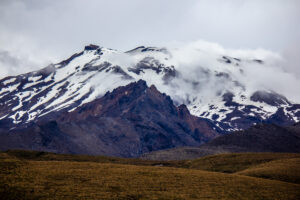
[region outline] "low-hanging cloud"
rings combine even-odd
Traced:
[[[273,91],[284,95],[294,102],[300,102],[300,95],[299,93],[300,81],[293,71],[286,70],[285,65],[285,61],[280,54],[270,51],[262,49],[251,50],[249,49],[237,49],[239,50],[225,48],[218,44],[204,41],[198,41],[190,43],[181,43],[174,47],[169,47],[172,57],[169,61],[175,65],[181,77],[173,80],[172,84],[178,87],[171,91],[165,90],[164,92],[177,96],[179,102],[185,100],[189,94],[202,94],[202,101],[209,101],[217,96],[217,93],[223,93],[227,91],[233,91],[235,94],[237,90],[245,90],[245,94],[249,95],[258,90],[264,90]],[[223,61],[223,56],[230,58],[234,63],[229,64]]]
[[[35,70],[39,68],[40,67],[35,64],[37,63],[32,63],[31,61],[26,58],[15,57],[12,55],[7,51],[0,51],[0,68],[1,70],[0,75],[0,79],[5,77],[7,76],[16,75],[24,73]]]
[[[56,63],[76,52],[81,51],[85,44],[94,43],[102,46],[125,51],[140,45],[163,46],[174,48],[172,51],[183,76],[194,81],[200,77],[203,83],[207,77],[199,75],[212,66],[218,66],[215,55],[224,55],[246,59],[254,58],[264,60],[264,65],[244,63],[244,74],[233,78],[254,88],[265,88],[274,90],[286,95],[292,99],[299,102],[300,56],[300,26],[299,22],[300,14],[300,4],[298,0],[274,0],[270,1],[252,0],[229,0],[225,1],[211,0],[191,0],[187,1],[175,0],[161,0],[145,1],[136,0],[126,1],[112,0],[108,1],[104,0],[73,0],[50,1],[41,0],[1,0],[0,6],[0,77],[23,73],[44,67],[51,63]],[[217,85],[210,78],[209,87],[218,87],[221,91],[225,86],[221,84]],[[198,39],[216,42],[212,43],[199,42]],[[201,88],[204,84],[197,84],[194,88]],[[187,82],[182,79],[182,83],[173,83],[183,85]],[[206,96],[212,95],[208,91]]]

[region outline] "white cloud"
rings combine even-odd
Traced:
[[[227,73],[233,81],[237,81],[238,82],[246,87],[246,94],[250,95],[257,90],[271,90],[284,95],[294,102],[300,102],[300,96],[299,92],[300,80],[295,74],[294,71],[287,71],[285,67],[285,62],[281,55],[274,52],[261,49],[252,50],[248,49],[239,49],[237,50],[225,48],[218,44],[204,41],[198,41],[185,44],[181,43],[176,45],[171,48],[171,52],[173,56],[172,61],[184,79],[176,79],[174,84],[180,85],[181,90],[177,91],[164,91],[170,94],[174,93],[178,93],[178,97],[196,93],[202,93],[203,95],[204,101],[209,101],[216,96],[217,91],[223,92],[227,90],[236,90],[236,86],[233,82],[220,79],[215,77],[214,73]],[[231,65],[223,64],[218,60],[223,56],[227,56],[243,60],[236,68]],[[191,87],[191,82],[200,82],[196,88]],[[263,64],[253,61],[255,60],[262,60]],[[184,82],[188,79],[189,83]]]
[[[58,61],[54,53],[49,53],[49,51],[38,45],[32,40],[20,34],[16,33],[4,33],[3,30],[0,34],[0,42],[2,45],[0,48],[0,79],[6,76],[16,75],[40,69],[40,68],[44,67],[53,62]]]
[[[174,52],[181,67],[191,69],[181,73],[191,73],[194,77],[198,68],[197,62],[206,67],[213,65],[212,58],[203,54],[201,60],[197,57],[199,49],[216,54],[225,54],[234,57],[246,58],[251,57],[266,60],[266,69],[258,66],[245,66],[249,76],[243,80],[252,82],[260,87],[272,88],[290,96],[294,99],[300,99],[297,95],[299,88],[300,69],[299,64],[300,42],[299,38],[300,32],[299,15],[300,3],[296,0],[243,0],[239,1],[233,0],[222,1],[212,0],[191,0],[187,1],[175,0],[158,0],[148,1],[132,0],[128,1],[110,0],[71,0],[52,1],[42,0],[1,0],[0,5],[0,78],[9,75],[23,73],[43,67],[49,64],[58,62],[74,53],[82,50],[84,45],[91,43],[124,51],[140,45],[163,46],[172,46],[175,40],[180,50]],[[216,42],[217,43],[194,42],[199,39]],[[280,56],[272,51],[281,52]]]

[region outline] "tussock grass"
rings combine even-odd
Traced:
[[[276,180],[284,181],[292,183],[300,184],[300,158],[291,158],[289,159],[283,159],[272,161],[255,166],[239,172],[237,174],[250,176],[264,178]]]
[[[85,162],[110,163],[120,164],[141,165],[150,165],[150,166],[154,165],[175,166],[179,164],[181,166],[180,162],[172,161],[168,162],[162,161],[154,161],[146,160],[131,158],[123,158],[104,156],[81,155],[62,154],[58,154],[49,152],[29,151],[19,150],[9,150],[5,152],[8,156],[9,156],[22,160],[43,161],[64,161]]]
[[[286,153],[231,153],[229,154],[223,154],[208,156],[193,160],[189,160],[184,162],[185,167],[193,169],[198,169],[210,171],[229,173],[233,173],[247,169],[255,166],[259,164],[266,163],[277,160],[293,158],[300,158],[300,154]]]
[[[188,161],[176,162],[166,162],[162,163],[153,161],[146,161],[135,159],[125,159],[91,156],[57,155],[58,154],[35,152],[10,151],[5,153],[0,153],[0,198],[5,199],[125,199],[226,199],[230,200],[235,199],[281,199],[286,200],[300,198],[300,184],[290,183],[282,181],[246,176],[244,172],[228,174],[228,173],[213,172],[214,170],[227,171],[228,166],[237,164],[239,159],[249,170],[254,166],[280,161],[280,157],[289,160],[298,159],[298,154],[273,154],[256,155],[256,160],[252,154],[227,155],[221,155],[214,158],[216,162],[213,162],[212,157],[206,158],[211,161],[210,163],[221,163],[220,159],[227,163],[222,170],[220,165],[212,164],[208,164],[204,167],[211,171],[197,170],[201,164],[209,162],[200,159]],[[299,166],[298,160],[288,162],[294,165]],[[231,171],[237,171],[244,167],[239,167]],[[246,161],[247,156],[249,160],[248,165]],[[251,162],[256,163],[250,165]]]

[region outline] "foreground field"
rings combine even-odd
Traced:
[[[300,199],[299,173],[294,173],[295,168],[299,168],[299,154],[229,154],[207,157],[196,160],[176,162],[164,162],[146,161],[135,159],[124,159],[101,157],[61,155],[37,152],[12,151],[0,154],[0,198],[5,199],[285,199]],[[239,167],[229,172],[230,165]],[[269,173],[266,179],[261,177]],[[198,170],[205,165],[205,170]],[[274,171],[272,166],[279,166]],[[216,172],[212,171],[224,171],[227,173]],[[284,172],[284,179],[280,178]]]

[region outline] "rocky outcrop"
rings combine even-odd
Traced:
[[[147,152],[164,149],[183,146],[198,146],[219,135],[215,126],[207,120],[190,115],[185,106],[176,107],[170,97],[165,94],[160,93],[155,86],[148,87],[145,81],[141,80],[118,88],[111,92],[107,92],[102,98],[97,99],[78,108],[71,112],[65,112],[55,119],[38,121],[26,128],[16,129],[6,132],[0,134],[1,145],[1,150],[16,148],[49,151],[64,153],[93,154],[128,157],[135,157]]]

